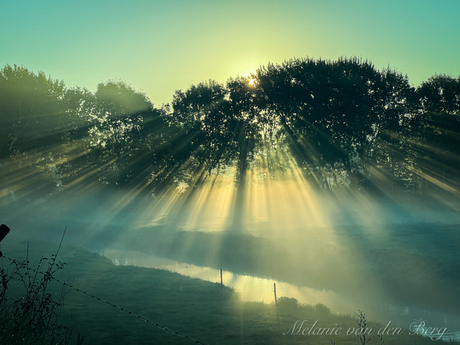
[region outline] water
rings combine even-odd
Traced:
[[[439,338],[443,340],[460,340],[460,318],[456,316],[427,310],[411,306],[403,306],[373,301],[357,301],[330,290],[321,290],[293,285],[285,282],[248,275],[241,275],[228,271],[222,270],[222,277],[223,284],[233,289],[240,294],[242,300],[247,301],[269,303],[275,303],[274,283],[276,286],[276,292],[277,298],[284,297],[296,298],[302,304],[308,304],[312,305],[321,304],[325,305],[334,313],[348,314],[353,315],[365,305],[365,312],[370,319],[379,321],[386,325],[390,321],[392,326],[397,326],[421,335],[435,339]],[[133,266],[162,269],[178,273],[182,275],[215,283],[221,283],[220,270],[167,259],[135,251],[105,249],[99,253],[108,258],[116,265]]]
[[[224,285],[233,289],[240,294],[242,300],[269,303],[275,303],[274,292],[274,283],[276,283],[277,297],[292,297],[297,299],[300,303],[307,304],[325,304],[326,302],[334,306],[331,310],[334,312],[345,311],[348,313],[355,313],[354,305],[342,299],[339,294],[329,290],[317,290],[305,287],[299,287],[285,282],[281,282],[276,280],[246,275],[241,275],[228,271],[222,270],[222,279]],[[186,263],[181,263],[171,260],[135,251],[125,251],[106,249],[99,253],[108,258],[116,265],[135,266],[162,269],[178,273],[182,275],[200,279],[211,282],[220,283],[220,270]]]

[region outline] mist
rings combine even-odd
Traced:
[[[371,62],[356,58],[328,61],[305,58],[260,67],[251,77],[230,78],[224,85],[211,80],[174,93],[173,103],[156,108],[143,93],[122,82],[100,83],[95,93],[81,88],[66,88],[63,83],[16,66],[5,66],[0,76],[0,90],[9,96],[0,100],[1,121],[0,134],[0,221],[11,229],[1,248],[12,262],[8,249],[14,248],[13,254],[40,257],[43,248],[67,246],[63,251],[69,263],[68,278],[88,296],[97,296],[84,290],[94,288],[100,294],[108,293],[115,301],[130,297],[137,308],[154,299],[149,293],[149,287],[175,291],[167,295],[170,301],[155,318],[170,318],[174,324],[186,323],[176,310],[191,301],[207,303],[202,316],[223,323],[228,309],[243,323],[242,309],[271,311],[265,325],[276,316],[277,336],[282,337],[281,329],[291,321],[288,317],[278,318],[282,310],[311,313],[311,317],[346,318],[349,324],[358,310],[364,310],[371,322],[391,323],[407,329],[415,320],[450,329],[444,340],[456,339],[460,325],[459,233],[460,215],[458,164],[459,130],[457,97],[459,79],[437,75],[415,89],[400,72],[375,69]],[[71,299],[71,315],[80,315],[83,321],[77,325],[83,330],[85,314],[78,314],[81,303]],[[137,298],[137,286],[130,279],[139,279],[138,285],[153,279],[154,284],[142,287],[145,298]],[[124,282],[124,297],[114,292],[119,280]],[[91,334],[100,337],[102,324],[97,320]],[[93,282],[100,277],[115,282],[111,285]],[[185,302],[173,304],[180,294]],[[235,337],[233,328],[228,328],[229,338]]]
[[[238,274],[270,279],[320,291],[331,291],[356,309],[386,305],[395,305],[429,310],[458,316],[460,305],[456,302],[458,266],[456,251],[459,239],[457,229],[459,222],[457,208],[433,202],[421,202],[417,197],[399,204],[388,200],[366,198],[365,200],[332,198],[326,193],[314,197],[315,214],[309,210],[309,205],[294,202],[262,210],[255,203],[255,209],[247,206],[242,230],[236,231],[232,227],[233,221],[217,210],[222,206],[212,201],[197,208],[197,199],[170,206],[165,200],[146,199],[119,206],[126,193],[118,191],[106,191],[93,195],[82,195],[74,199],[68,198],[45,202],[15,201],[1,208],[2,221],[13,229],[10,236],[59,243],[65,229],[65,244],[99,253],[114,249],[119,253],[133,251],[177,261],[181,263],[226,270]],[[372,309],[367,313],[383,321],[387,315],[381,311]],[[342,310],[324,301],[320,301],[337,312],[352,313],[351,309]],[[276,191],[275,199],[281,200],[289,190]]]

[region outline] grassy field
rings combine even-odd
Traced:
[[[165,331],[130,314],[132,312],[207,344],[332,344],[360,344],[357,335],[294,335],[286,334],[297,320],[307,320],[303,327],[311,327],[316,320],[316,328],[342,328],[344,333],[351,327],[357,328],[355,316],[334,315],[324,306],[301,306],[291,299],[281,299],[279,305],[271,304],[241,302],[234,291],[220,285],[186,277],[168,271],[127,266],[115,266],[108,259],[78,248],[63,246],[58,258],[67,264],[63,270],[58,272],[56,277],[91,294],[124,308],[123,311],[73,289],[67,289],[61,319],[62,324],[72,326],[74,334],[81,333],[85,336],[85,344],[190,344],[194,342]],[[12,236],[2,243],[2,249],[5,256],[20,260],[25,258],[27,243]],[[432,340],[415,335],[410,335],[407,329],[398,335],[384,335],[385,344],[432,344]],[[29,244],[28,256],[32,266],[43,255],[48,256],[56,251],[58,245],[35,241]],[[380,344],[376,332],[383,326],[369,321],[367,327],[373,327],[370,344]],[[63,285],[56,282],[51,288],[53,296],[59,296]],[[3,267],[9,265],[8,259],[2,259]]]
[[[271,239],[240,234],[210,233],[195,231],[181,231],[165,226],[150,227],[136,230],[134,234],[129,232],[122,232],[113,248],[142,251],[147,253],[197,265],[224,269],[241,274],[246,274],[284,281],[301,286],[330,290],[356,297],[364,293],[363,279],[385,291],[389,300],[402,305],[413,305],[454,314],[460,312],[460,301],[457,297],[460,292],[460,257],[457,252],[460,245],[460,225],[427,224],[388,225],[381,226],[377,229],[367,226],[342,227],[334,229],[335,240],[327,240],[324,229],[308,229],[293,236],[286,235],[279,239]],[[210,248],[219,248],[214,255],[210,255]]]

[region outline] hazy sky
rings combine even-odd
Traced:
[[[98,83],[110,80],[121,80],[145,92],[156,105],[171,101],[174,91],[212,78],[222,83],[231,76],[247,75],[261,64],[279,62],[294,57],[336,59],[340,56],[358,56],[372,61],[377,68],[391,67],[408,75],[412,84],[416,85],[438,72],[456,76],[460,75],[460,0],[365,0],[243,1],[197,0],[193,1],[115,0],[17,0],[0,2],[0,66],[18,64],[35,72],[42,71],[56,79],[63,79],[67,86],[82,86],[94,91]]]

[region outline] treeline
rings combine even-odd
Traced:
[[[35,74],[23,67],[6,65],[0,72],[0,152],[1,196],[49,193],[65,190],[83,190],[107,185],[136,190],[140,193],[159,193],[179,182],[191,190],[210,178],[230,171],[235,177],[239,199],[246,186],[248,171],[258,172],[269,178],[294,178],[293,170],[298,170],[314,188],[329,190],[348,188],[375,193],[397,191],[425,194],[457,193],[459,185],[460,103],[460,79],[442,75],[434,76],[415,88],[410,85],[407,77],[390,69],[378,70],[369,62],[354,58],[334,60],[292,59],[280,65],[271,64],[261,67],[250,77],[233,78],[222,84],[212,81],[191,86],[187,91],[176,91],[170,104],[156,108],[144,94],[121,82],[100,83],[94,93],[82,88],[67,88],[63,82],[49,78],[42,72]]]

